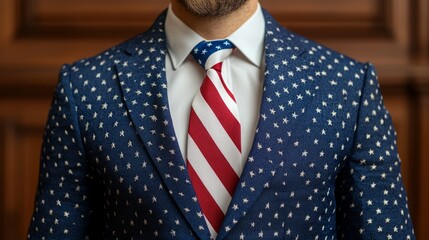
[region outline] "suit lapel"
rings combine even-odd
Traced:
[[[129,47],[125,46],[129,55],[116,62],[116,66],[124,100],[133,124],[145,147],[173,199],[199,239],[209,239],[209,233],[197,202],[194,190],[189,180],[189,176],[175,136],[167,98],[167,86],[165,68],[165,57],[167,50],[164,31],[165,13],[156,20],[151,29],[131,43]]]
[[[260,116],[251,152],[243,170],[241,177],[217,238],[224,239],[227,235],[249,210],[256,201],[259,195],[269,186],[270,180],[276,173],[276,169],[281,166],[292,156],[300,157],[302,153],[297,153],[293,148],[288,135],[298,127],[298,123],[304,119],[306,107],[310,104],[318,88],[314,86],[314,78],[310,73],[315,73],[316,62],[311,62],[311,51],[305,49],[306,41],[292,34],[279,25],[268,13],[264,12],[266,24],[265,51],[265,74],[263,94],[260,110]]]

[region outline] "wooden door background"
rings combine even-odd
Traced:
[[[44,125],[60,66],[78,59],[95,54],[148,28],[158,13],[168,5],[169,0],[0,0],[0,239],[24,239],[31,215],[38,174],[39,155]],[[403,173],[412,217],[418,239],[429,239],[429,187],[424,184],[429,184],[429,0],[260,0],[262,4],[286,27],[360,60],[373,62],[377,67],[386,104],[392,115],[399,135],[398,144],[403,163]]]

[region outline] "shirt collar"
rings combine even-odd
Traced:
[[[261,67],[264,47],[265,23],[263,14],[259,3],[257,9],[255,12],[244,24],[228,37],[227,37],[248,60],[257,67]],[[166,19],[165,28],[169,53],[174,69],[177,69],[185,60],[191,51],[197,44],[205,39],[198,34],[189,27],[175,15],[170,4]]]

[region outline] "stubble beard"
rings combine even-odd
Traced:
[[[249,0],[178,0],[179,3],[188,11],[194,15],[201,17],[209,17],[211,18],[216,17],[220,17],[225,16],[235,11],[245,4]]]

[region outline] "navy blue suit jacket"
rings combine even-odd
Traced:
[[[400,171],[400,164],[392,121],[384,105],[373,66],[358,62],[288,31],[279,25],[268,13],[264,12],[266,24],[265,51],[265,74],[262,102],[259,120],[252,148],[217,239],[415,239]],[[165,12],[148,31],[97,56],[81,60],[62,68],[45,132],[35,209],[28,235],[30,239],[208,239],[210,237],[177,142],[169,110],[165,65],[167,50],[164,30]]]

